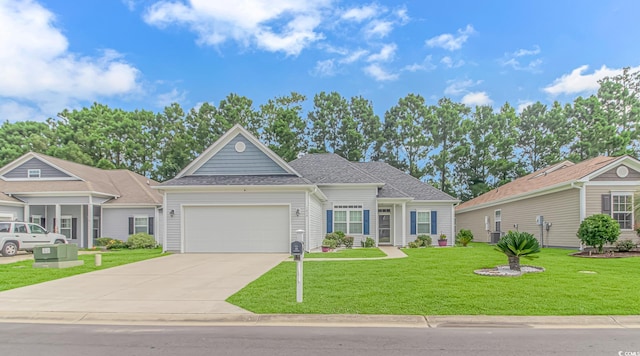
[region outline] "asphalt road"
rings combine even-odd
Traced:
[[[637,329],[569,329],[491,328],[352,328],[330,327],[272,327],[146,326],[25,324],[0,323],[0,356],[24,356],[89,355],[93,356],[162,355],[178,356],[201,355],[252,355],[277,356],[382,355],[386,356],[425,355],[564,355],[603,355],[640,356],[640,335]]]

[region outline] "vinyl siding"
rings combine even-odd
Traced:
[[[438,245],[437,241],[440,234],[443,233],[448,237],[449,244],[453,244],[454,240],[452,237],[454,233],[452,225],[452,203],[408,203],[406,210],[406,218],[405,222],[407,236],[406,241],[407,244],[416,239],[418,234],[411,234],[410,217],[410,212],[420,210],[437,211],[437,234],[428,234],[431,236],[433,245]],[[402,241],[397,241],[396,245],[400,245]]]
[[[337,186],[320,186],[321,191],[326,195],[328,199],[323,205],[322,220],[322,225],[323,233],[326,233],[326,210],[332,210],[334,205],[346,205],[361,204],[363,210],[370,210],[370,215],[369,235],[365,235],[347,234],[354,237],[354,246],[358,247],[365,238],[369,236],[376,239],[377,233],[377,203],[376,201],[377,187],[359,187]]]
[[[248,140],[243,135],[238,135],[193,173],[196,175],[258,175],[289,174],[257,147]],[[242,141],[246,147],[245,152],[236,152],[235,144]]]
[[[638,199],[638,193],[640,190],[640,184],[634,186],[624,185],[626,186],[611,184],[613,185],[600,186],[586,185],[586,216],[588,216],[601,213],[601,195],[605,194],[609,194],[613,191],[622,192],[634,192],[634,204],[637,204],[636,199]],[[632,230],[621,230],[620,240],[626,239],[630,239],[640,243],[637,234]],[[640,221],[639,217],[634,213],[635,222],[637,225]]]
[[[622,178],[618,177],[616,171],[619,166],[611,169],[603,173],[598,176],[590,180],[595,181],[611,181],[615,182],[626,181],[640,181],[640,173],[629,167],[624,165],[620,165],[627,167],[629,173],[626,177]]]
[[[7,178],[23,179],[28,180],[28,169],[40,169],[41,173],[40,178],[67,178],[71,177],[67,174],[36,158],[32,158],[10,171],[3,176]],[[35,180],[38,178],[30,178]]]
[[[297,192],[249,192],[240,191],[236,192],[208,192],[186,193],[166,192],[167,233],[167,243],[166,250],[178,252],[181,251],[182,241],[182,237],[181,220],[182,222],[181,209],[181,205],[223,205],[227,204],[238,205],[267,204],[290,204],[291,208],[291,224],[290,228],[291,234],[291,241],[297,239],[296,230],[300,229],[305,230],[305,216],[307,212],[305,210],[305,192],[301,191]],[[174,217],[167,216],[171,210],[174,210]],[[300,209],[300,217],[296,216],[296,209]],[[259,231],[259,227],[255,228]]]
[[[310,250],[320,247],[323,239],[323,235],[322,214],[323,214],[322,203],[315,196],[311,195],[309,197],[309,223],[308,240],[309,246],[306,247]]]
[[[24,208],[20,206],[4,206],[0,204],[0,213],[3,214],[8,214],[13,215],[16,220],[20,221],[24,221]]]
[[[155,208],[102,208],[102,237],[110,237],[119,239],[125,241],[129,238],[129,217],[138,216],[142,216],[155,217]],[[154,236],[157,230],[154,229]]]
[[[471,230],[474,236],[474,241],[489,242],[489,235],[485,228],[485,216],[489,216],[491,229],[495,227],[494,214],[495,210],[500,209],[502,231],[506,232],[515,229],[514,225],[518,223],[518,230],[530,233],[540,239],[540,226],[536,225],[536,216],[543,215],[546,221],[551,222],[552,226],[549,232],[544,231],[544,245],[549,246],[570,247],[579,248],[580,242],[576,235],[580,223],[579,188],[566,190],[509,203],[497,205],[481,209],[456,214],[456,230],[465,229]]]
[[[63,205],[78,205],[89,204],[89,196],[68,196],[46,197],[20,196],[16,195],[16,197],[24,201],[30,205],[45,205],[54,206],[58,204]],[[98,203],[94,201],[94,205]]]

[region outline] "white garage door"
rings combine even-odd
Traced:
[[[290,248],[290,237],[289,206],[195,206],[184,208],[184,222],[185,252],[288,252]]]

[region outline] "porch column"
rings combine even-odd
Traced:
[[[402,229],[402,246],[405,247],[406,245],[406,204],[404,201],[402,204],[402,225],[401,223]]]
[[[93,246],[93,231],[94,211],[93,204],[88,204],[87,221],[87,229],[88,233],[87,240],[87,248],[92,248]]]
[[[28,222],[30,222],[30,208],[28,204],[26,204],[23,208],[23,215],[24,213],[23,221]]]
[[[55,221],[53,227],[53,231],[56,233],[60,233],[61,212],[61,208],[60,204],[56,204],[55,207]]]

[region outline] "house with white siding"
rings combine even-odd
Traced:
[[[630,239],[638,242],[638,237],[634,229],[637,223],[635,212],[635,201],[640,190],[640,161],[630,156],[612,157],[601,156],[578,163],[566,161],[555,164],[520,178],[461,204],[456,209],[456,229],[470,229],[474,235],[474,241],[489,242],[496,243],[503,234],[510,230],[524,231],[535,235],[544,246],[580,248],[581,244],[576,234],[582,220],[591,215],[603,213],[608,214],[620,223],[621,231],[620,239]]]
[[[292,241],[302,237],[307,251],[320,247],[326,233],[341,231],[355,239],[354,247],[369,236],[379,245],[405,246],[421,234],[431,235],[435,245],[438,236],[444,233],[453,244],[454,220],[454,206],[458,200],[382,162],[350,162],[335,154],[308,154],[287,163],[241,126],[236,125],[186,167],[174,178],[155,187],[163,194],[164,229],[166,233],[163,245],[167,251],[182,252],[288,252]]]
[[[131,233],[145,232],[155,236],[157,241],[162,233],[158,228],[162,226],[160,210],[162,206],[162,196],[152,188],[157,183],[131,171],[119,169],[115,170],[105,170],[76,163],[38,153],[29,152],[0,169],[0,221],[27,221],[39,224],[49,231],[54,231],[65,235],[70,242],[86,248],[92,247],[96,237],[108,237],[126,240]]]

